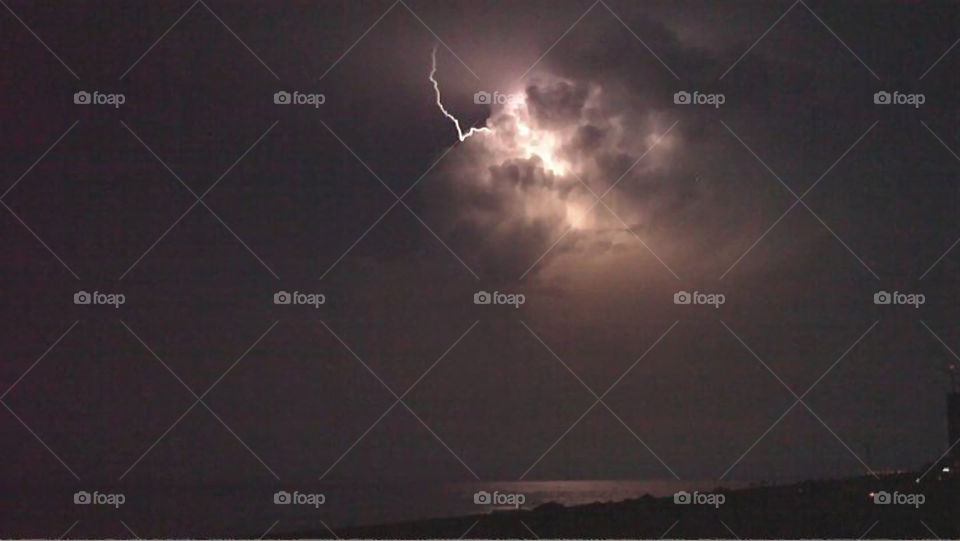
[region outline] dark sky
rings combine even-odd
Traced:
[[[0,14],[2,150],[3,305],[0,434],[0,478],[9,496],[31,486],[242,486],[328,482],[438,482],[571,479],[768,481],[920,467],[946,450],[944,396],[957,349],[958,195],[958,84],[960,11],[955,3],[618,2],[227,2],[149,4],[8,2]],[[505,109],[473,104],[475,91],[521,92],[530,128],[556,136],[557,170],[543,159],[503,150],[517,122]],[[495,130],[462,141],[437,106],[428,74],[435,44],[443,103],[462,123]],[[324,293],[321,307],[273,305],[276,290]],[[122,307],[74,305],[78,290],[124,293]],[[523,307],[474,305],[477,290],[525,294]],[[120,108],[73,103],[79,90],[125,94]],[[325,94],[319,108],[273,103],[279,90]],[[725,294],[721,307],[673,304],[680,290]],[[922,307],[873,304],[877,291],[924,294]],[[721,107],[674,104],[677,91],[724,95]],[[873,103],[877,91],[925,96],[921,106]],[[571,219],[595,204],[592,193],[606,195],[573,230]]]

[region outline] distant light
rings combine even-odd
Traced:
[[[949,473],[951,470],[949,466],[945,466],[942,468],[942,472],[945,473]]]

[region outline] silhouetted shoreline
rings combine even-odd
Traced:
[[[677,504],[672,497],[656,498],[650,495],[617,502],[603,502],[567,507],[553,502],[535,508],[362,527],[336,529],[337,536],[344,538],[452,538],[471,537],[494,538],[739,538],[956,538],[960,533],[960,477],[938,477],[938,471],[932,471],[918,484],[916,472],[818,481],[730,490],[718,488],[710,492],[726,496],[722,505]],[[923,494],[923,504],[892,503],[880,506],[872,495],[881,491],[907,499],[908,495]],[[278,533],[276,537],[331,538],[331,532],[322,529],[312,532]]]

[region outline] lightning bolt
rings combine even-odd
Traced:
[[[436,96],[436,103],[442,114],[452,121],[457,131],[459,140],[462,142],[474,134],[481,132],[490,132],[491,130],[485,127],[481,128],[471,127],[465,134],[463,131],[457,118],[445,109],[441,101],[441,96],[438,81],[434,78],[437,68],[436,57],[437,49],[437,45],[435,45],[432,52],[432,67],[429,75],[429,79],[432,83]]]

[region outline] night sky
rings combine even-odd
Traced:
[[[922,469],[948,449],[945,409],[949,364],[958,363],[960,116],[960,7],[956,3],[623,1],[283,2],[40,3],[4,0],[0,16],[2,151],[0,385],[0,537],[119,536],[257,536],[282,516],[270,499],[275,490],[324,492],[328,500],[318,515],[333,525],[365,520],[336,494],[347,485],[371,501],[408,500],[419,508],[400,518],[431,516],[421,487],[476,482],[571,480],[778,482]],[[129,501],[116,512],[73,505],[76,490],[124,493]],[[124,295],[122,306],[74,303],[79,291]],[[320,306],[274,303],[278,291],[324,295]],[[523,296],[523,305],[474,303],[478,291]],[[274,103],[280,92],[324,96],[322,105]],[[79,92],[124,96],[122,105],[75,103]],[[475,104],[477,92],[513,95],[510,104]],[[717,300],[720,305],[676,303],[681,291]],[[433,50],[443,110],[430,79]],[[686,104],[682,93],[716,102]]]

